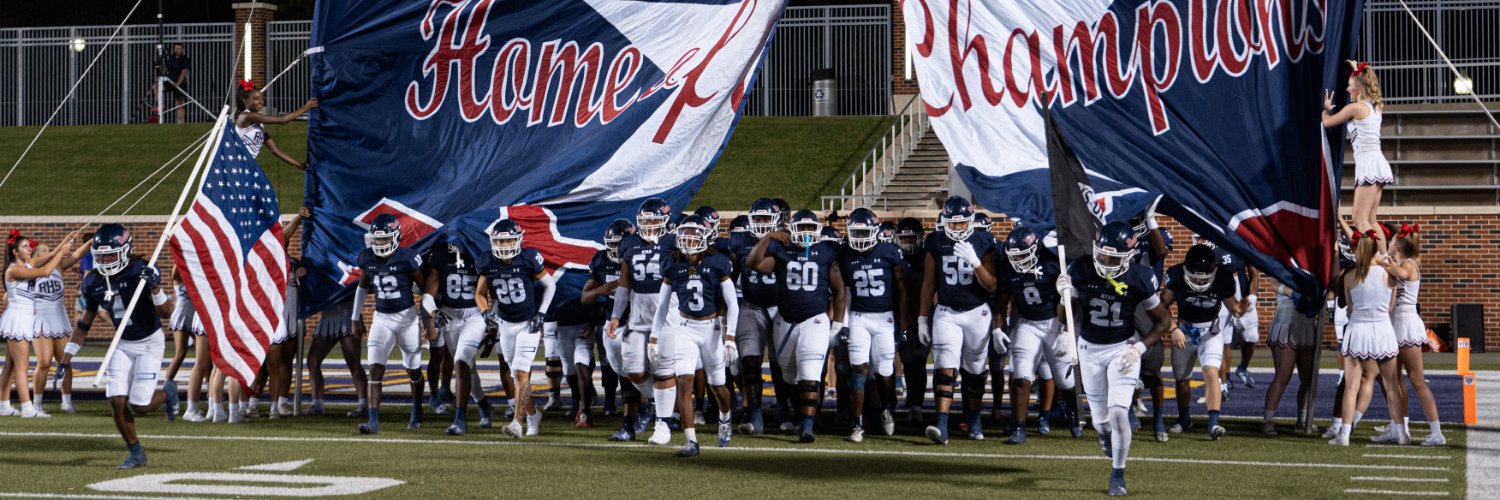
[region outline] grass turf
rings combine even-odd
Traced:
[[[813,497],[982,497],[1009,496],[1085,498],[1102,497],[1109,469],[1092,432],[1073,440],[1061,428],[1051,436],[1033,436],[1025,446],[1006,446],[996,434],[979,443],[956,436],[949,447],[928,444],[914,427],[898,426],[897,437],[870,436],[860,445],[843,442],[842,431],[824,427],[818,443],[800,446],[789,436],[736,437],[730,449],[713,449],[713,426],[699,426],[704,455],[687,461],[670,456],[683,439],[679,433],[670,448],[647,447],[643,441],[621,445],[604,441],[620,420],[600,418],[593,429],[574,429],[560,412],[547,415],[541,436],[515,442],[492,430],[480,430],[471,411],[469,436],[445,436],[448,415],[429,415],[425,429],[405,431],[406,405],[389,405],[384,412],[381,436],[358,436],[354,431],[355,419],[331,416],[257,421],[237,426],[164,421],[159,412],[136,420],[151,462],[146,470],[123,472],[112,469],[125,455],[103,403],[87,402],[73,416],[56,413],[50,420],[5,419],[0,427],[0,448],[25,452],[0,454],[7,476],[0,493],[99,493],[86,486],[99,481],[153,473],[227,472],[236,467],[309,459],[314,461],[290,474],[383,477],[405,482],[366,496],[388,498],[437,495],[442,497],[555,496],[600,493],[615,497],[762,497],[775,490]],[[1155,498],[1186,498],[1210,495],[1243,498],[1325,498],[1351,496],[1345,489],[1425,490],[1465,495],[1464,431],[1450,428],[1448,449],[1366,447],[1370,424],[1363,425],[1350,448],[1335,448],[1314,437],[1286,435],[1269,439],[1258,434],[1258,423],[1234,419],[1228,438],[1212,443],[1200,432],[1174,436],[1170,443],[1155,443],[1147,433],[1137,433],[1129,467],[1130,493]],[[1357,476],[1444,478],[1447,483],[1384,483],[1352,480]],[[1444,458],[1417,459],[1373,457],[1366,455],[1419,455]],[[1430,467],[1438,470],[1380,470],[1379,466]]]
[[[819,195],[834,190],[885,129],[889,116],[863,117],[745,117],[692,206],[710,204],[725,210],[745,210],[755,198],[765,195],[781,196],[797,207],[816,207]],[[94,215],[210,128],[208,123],[161,125],[109,125],[50,127],[0,192],[8,195],[4,215]],[[284,213],[295,213],[302,200],[303,174],[265,151],[258,158],[276,189]],[[186,162],[131,214],[167,214],[197,155],[189,154]],[[294,158],[306,157],[306,121],[266,127],[278,146]],[[0,127],[0,162],[11,166],[35,134],[38,127]],[[110,213],[119,213],[137,198],[133,195]]]

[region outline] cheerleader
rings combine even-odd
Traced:
[[[19,414],[22,418],[45,418],[50,416],[32,401],[30,384],[27,371],[30,359],[30,343],[40,333],[53,333],[60,328],[55,325],[53,315],[37,309],[38,296],[58,295],[56,298],[44,298],[42,302],[61,302],[61,289],[51,290],[55,286],[60,287],[61,277],[55,273],[65,256],[71,255],[72,245],[77,236],[76,232],[68,235],[58,250],[45,262],[33,265],[37,241],[26,237],[16,230],[11,230],[6,244],[6,267],[4,273],[5,286],[9,293],[6,310],[0,317],[0,335],[7,343],[7,357],[4,369],[0,373],[0,385],[4,385],[4,398],[0,400],[0,416],[11,416]],[[22,407],[18,411],[11,406],[9,399],[12,381],[19,396]],[[66,324],[66,313],[62,321]]]
[[[307,414],[317,416],[325,414],[324,404],[327,395],[323,363],[335,346],[340,348],[347,368],[351,374],[358,399],[356,409],[347,413],[350,418],[367,418],[367,377],[360,360],[361,350],[362,324],[352,322],[353,301],[352,297],[332,305],[322,313],[313,334],[312,343],[308,353],[308,364],[313,388],[312,406]]]
[[[1333,91],[1325,91],[1322,116],[1323,126],[1327,129],[1347,124],[1347,135],[1354,151],[1356,166],[1356,185],[1353,204],[1353,220],[1355,228],[1361,233],[1379,228],[1376,214],[1384,186],[1394,183],[1391,167],[1381,151],[1380,140],[1383,107],[1382,94],[1378,78],[1368,62],[1362,63],[1352,60],[1348,62],[1353,70],[1346,89],[1351,102],[1334,114]],[[1377,250],[1384,251],[1387,236],[1377,231],[1374,235],[1378,242]]]
[[[1398,369],[1404,370],[1427,418],[1431,433],[1422,443],[1423,446],[1443,446],[1447,443],[1441,432],[1439,416],[1433,395],[1425,380],[1421,351],[1427,341],[1425,324],[1417,312],[1417,302],[1421,276],[1419,268],[1421,248],[1418,226],[1403,224],[1401,229],[1389,243],[1388,256],[1378,262],[1397,282],[1395,308],[1390,312],[1400,353],[1397,358]],[[1398,387],[1402,396],[1397,405],[1407,409],[1407,396],[1404,385],[1397,378],[1385,379],[1386,384]],[[1389,429],[1383,441],[1396,440]],[[1410,433],[1404,423],[1401,430]]]
[[[90,245],[81,245],[70,253],[62,252],[60,248],[57,253],[64,254],[56,269],[45,277],[35,280],[33,298],[37,324],[36,337],[32,340],[32,345],[37,354],[38,363],[33,375],[33,401],[38,410],[42,409],[43,395],[48,378],[53,378],[62,399],[61,410],[67,413],[75,413],[71,398],[72,371],[61,364],[62,355],[73,329],[63,302],[64,282],[62,271],[74,267],[89,250]],[[43,266],[55,255],[46,244],[39,244],[30,263],[33,267]],[[58,377],[50,377],[51,363],[54,359],[59,362]]]
[[[278,148],[274,141],[265,131],[263,124],[282,124],[289,123],[318,106],[318,101],[315,97],[293,112],[278,116],[274,116],[262,114],[265,102],[262,92],[250,81],[242,80],[236,94],[238,109],[235,119],[236,130],[253,156],[257,156],[263,146],[270,150],[273,155],[296,168],[304,171],[307,167],[307,163],[296,160]]]
[[[1334,446],[1348,446],[1350,434],[1355,424],[1355,407],[1367,405],[1371,399],[1377,371],[1385,381],[1397,381],[1395,360],[1398,350],[1394,328],[1391,321],[1391,308],[1395,301],[1395,280],[1384,268],[1376,264],[1377,231],[1372,230],[1364,234],[1354,233],[1356,262],[1353,271],[1344,275],[1342,288],[1350,306],[1349,319],[1341,349],[1346,384],[1358,383],[1357,390],[1352,387],[1347,388],[1343,395],[1343,419],[1351,424],[1340,429],[1339,435],[1328,442]],[[1410,441],[1402,426],[1405,410],[1400,404],[1395,383],[1386,383],[1384,387],[1392,427],[1398,443],[1406,445]]]
[[[1267,344],[1272,353],[1275,374],[1266,394],[1262,427],[1262,433],[1269,436],[1278,435],[1274,423],[1275,412],[1289,383],[1294,369],[1300,378],[1297,397],[1298,417],[1302,417],[1306,408],[1312,403],[1310,391],[1313,377],[1317,376],[1316,351],[1320,346],[1326,312],[1321,310],[1310,316],[1300,313],[1296,307],[1296,296],[1291,289],[1277,282],[1275,289],[1277,305],[1268,334]]]
[[[212,366],[211,356],[208,344],[205,339],[206,333],[197,319],[195,309],[178,269],[174,269],[173,275],[175,298],[175,303],[168,327],[173,331],[175,351],[173,359],[167,370],[167,379],[174,380],[185,358],[190,343],[195,349],[195,364],[190,373],[187,389],[188,398],[183,417],[188,422],[202,422],[207,419],[198,409],[197,402],[202,398],[202,385],[210,373]]]

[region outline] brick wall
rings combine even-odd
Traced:
[[[252,81],[256,83],[258,87],[264,85],[270,75],[267,74],[266,50],[267,23],[275,20],[276,6],[265,2],[248,2],[246,3],[236,3],[231,6],[235,9],[235,50],[243,51],[240,44],[243,39],[245,23],[249,21],[253,33],[251,51],[252,68],[251,66]],[[235,76],[236,80],[243,78],[244,69],[242,65]],[[236,52],[237,61],[243,64],[243,52]]]
[[[1495,250],[1500,242],[1500,210],[1493,207],[1429,207],[1424,209],[1390,208],[1382,219],[1398,224],[1404,222],[1421,224],[1424,234],[1423,283],[1420,300],[1423,316],[1429,326],[1449,322],[1450,305],[1457,303],[1476,303],[1484,305],[1485,313],[1486,349],[1500,349],[1500,270],[1500,253]],[[56,245],[67,231],[85,222],[84,218],[34,218],[2,217],[0,221],[0,230],[14,228],[49,245]],[[131,217],[124,223],[135,233],[136,254],[148,256],[163,224],[164,217]],[[1273,286],[1268,278],[1262,277],[1257,290],[1263,340],[1275,308]],[[1191,233],[1174,221],[1164,218],[1161,223],[1172,234],[1176,244],[1168,264],[1180,262],[1189,246]],[[890,220],[906,216],[919,217],[930,229],[935,223],[936,211],[886,212],[882,216]],[[75,270],[66,273],[68,303],[73,304],[81,277]],[[173,265],[170,252],[164,252],[159,265],[165,276],[170,277]],[[107,337],[112,331],[101,317],[92,331],[95,337]],[[300,239],[292,243],[292,253],[300,256],[301,246]],[[1324,338],[1331,347],[1334,339],[1330,325]],[[720,212],[727,221],[739,213]],[[308,321],[309,332],[317,324],[314,317]],[[841,221],[834,225],[843,229]]]
[[[905,77],[905,64],[906,32],[903,13],[901,6],[901,0],[892,0],[892,19],[891,23],[892,29],[892,58],[891,67],[893,71],[892,78],[892,93],[896,95],[905,95],[918,94],[919,90],[914,73],[912,79],[908,80]]]

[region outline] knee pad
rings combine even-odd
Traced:
[[[815,395],[820,393],[819,388],[819,383],[810,381],[802,381],[797,384],[798,391],[803,396],[798,398],[798,406],[804,408],[816,408],[818,405],[818,397]],[[806,397],[805,394],[814,394],[814,397]]]
[[[967,395],[982,395],[986,388],[985,379],[985,374],[982,373],[978,374],[970,373],[965,371],[961,372],[962,382],[962,390]]]
[[[936,372],[932,378],[932,385],[935,387],[942,386],[951,387],[955,381],[954,377],[941,372]]]
[[[560,358],[546,358],[545,364],[547,371],[552,372],[561,370],[563,366],[562,362]]]
[[[933,376],[932,392],[935,398],[944,398],[951,399],[953,396],[952,386],[954,382],[954,376],[938,373]]]

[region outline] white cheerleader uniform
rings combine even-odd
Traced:
[[[314,339],[328,341],[336,341],[353,334],[353,324],[351,319],[353,306],[353,297],[347,299],[334,304],[320,314],[318,323],[314,333]]]
[[[173,311],[169,321],[169,328],[174,331],[187,331],[192,330],[195,325],[199,326],[198,330],[201,331],[201,323],[197,322],[193,303],[184,284],[180,283],[174,286],[175,298],[175,302]]]
[[[1289,295],[1276,294],[1277,304],[1266,342],[1269,347],[1275,348],[1301,350],[1314,350],[1320,345],[1323,323],[1326,314],[1322,311],[1310,317],[1297,311],[1294,298]]]
[[[35,293],[33,280],[7,280],[4,281],[8,292],[8,305],[0,319],[0,338],[9,341],[29,342],[36,337],[36,312],[33,298]],[[31,266],[24,264],[15,264],[20,265]]]
[[[1392,321],[1398,346],[1402,348],[1413,347],[1420,347],[1427,344],[1426,326],[1417,311],[1417,301],[1420,284],[1420,280],[1402,280],[1398,279],[1396,291],[1396,305],[1391,314]]]
[[[70,338],[73,331],[63,298],[65,288],[62,273],[55,269],[50,275],[32,281],[31,286],[33,293],[33,304],[36,313],[35,330],[37,337],[51,339]]]
[[[1342,351],[1342,355],[1361,360],[1369,359],[1380,360],[1396,356],[1398,350],[1395,331],[1391,321],[1390,308],[1392,289],[1387,286],[1387,274],[1383,268],[1372,265],[1364,281],[1356,285],[1350,292],[1349,322],[1347,326]]]
[[[1381,133],[1382,115],[1372,101],[1364,101],[1370,107],[1370,115],[1363,119],[1352,119],[1347,125],[1347,134],[1354,152],[1356,171],[1356,186],[1375,185],[1383,186],[1395,183],[1390,165],[1381,150],[1380,137]]]
[[[263,126],[259,123],[255,123],[245,127],[241,127],[236,124],[235,129],[251,154],[252,157],[257,157],[264,143],[266,136]],[[1377,121],[1377,130],[1378,128],[1378,119]]]

